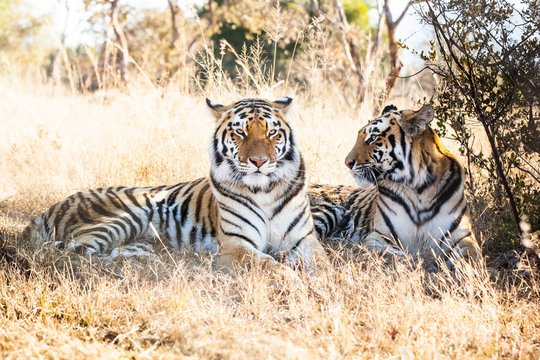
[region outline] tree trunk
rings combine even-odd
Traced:
[[[358,84],[358,88],[357,92],[358,96],[358,106],[363,102],[364,84],[363,68],[360,55],[360,51],[349,33],[350,28],[343,6],[342,1],[338,0],[334,0],[334,7],[338,17],[338,22],[341,32],[343,46],[346,57],[350,65],[351,69],[357,77]]]
[[[391,67],[390,72],[386,80],[384,94],[384,98],[388,97],[388,96],[394,87],[398,77],[403,65],[399,58],[398,54],[399,50],[399,46],[395,38],[395,32],[396,28],[406,12],[411,3],[411,2],[407,5],[401,16],[394,23],[388,4],[388,0],[385,0],[384,6],[383,10],[388,34],[388,46],[390,58]]]
[[[168,0],[169,10],[170,8],[171,22],[171,40],[169,46],[170,49],[174,48],[176,42],[179,36],[176,21],[176,16],[178,12],[178,6],[174,4],[172,0]]]
[[[70,14],[70,10],[69,5],[67,0],[65,0],[64,4],[66,11],[66,15],[64,21],[64,25],[63,30],[60,36],[60,41],[59,48],[55,52],[51,60],[50,71],[47,77],[52,80],[55,86],[60,84],[61,80],[60,70],[59,66],[63,51],[65,53],[65,44],[67,29],[68,19]]]
[[[111,0],[111,25],[113,30],[115,34],[120,47],[120,51],[118,55],[117,61],[118,71],[120,74],[121,79],[124,84],[127,80],[128,76],[127,69],[128,71],[128,57],[129,59],[128,43],[125,35],[119,23],[118,16],[119,9],[118,4],[119,0]]]
[[[485,117],[481,115],[480,118],[482,124],[489,141],[497,173],[498,173],[499,179],[502,184],[507,196],[518,230],[519,228],[520,218],[514,198],[506,177],[503,170],[502,165],[500,161],[500,157],[494,136],[492,126],[488,124]]]

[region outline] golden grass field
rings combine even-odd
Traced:
[[[402,263],[388,265],[354,246],[330,249],[333,268],[313,275],[298,273],[296,278],[276,279],[261,270],[232,277],[213,271],[209,257],[192,254],[176,254],[149,260],[133,260],[120,263],[90,262],[85,258],[67,256],[36,244],[22,244],[18,235],[30,218],[77,190],[114,185],[141,186],[176,183],[209,174],[207,144],[214,125],[202,95],[158,90],[142,85],[130,88],[130,93],[110,92],[79,96],[22,76],[0,77],[0,236],[5,248],[0,267],[0,358],[87,359],[176,359],[180,358],[241,359],[472,359],[538,359],[540,355],[540,288],[537,275],[526,276],[492,267],[474,269],[465,264],[452,272],[427,273],[418,267]],[[355,140],[356,131],[371,115],[369,108],[354,111],[328,93],[309,97],[279,88],[261,92],[267,98],[289,95],[295,97],[294,123],[313,183],[354,184],[342,161]],[[225,103],[256,93],[207,93],[213,100]],[[401,108],[413,106],[408,98],[395,98],[394,103]]]

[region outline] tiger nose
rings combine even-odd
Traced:
[[[355,160],[347,159],[345,159],[345,164],[348,168],[352,169],[354,166],[356,162]]]
[[[251,157],[250,156],[249,161],[255,165],[260,168],[261,166],[265,164],[268,160],[267,158],[263,158]]]

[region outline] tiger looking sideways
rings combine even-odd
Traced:
[[[448,266],[455,257],[476,260],[481,258],[481,252],[472,230],[466,200],[464,196],[464,181],[463,168],[455,157],[444,147],[436,133],[429,127],[434,115],[433,107],[426,105],[417,111],[407,110],[399,111],[393,106],[386,107],[381,116],[372,120],[358,132],[356,143],[346,157],[345,163],[360,187],[338,187],[314,185],[310,191],[315,226],[322,237],[343,234],[346,240],[362,243],[366,248],[382,253],[388,253],[402,256],[406,252],[412,255],[433,253],[446,259]]]
[[[169,186],[129,188],[113,187],[79,192],[54,205],[33,221],[24,231],[24,238],[37,236],[62,248],[88,255],[123,257],[143,255],[162,244],[174,250],[186,247],[217,252],[216,262],[219,267],[230,269],[235,266],[245,266],[252,262],[269,267],[283,267],[276,259],[291,265],[300,264],[310,266],[325,261],[326,254],[315,233],[307,195],[305,166],[292,129],[284,117],[293,99],[287,97],[272,101],[257,99],[245,99],[226,106],[215,103],[207,99],[207,103],[216,119],[217,125],[210,142],[211,177]]]

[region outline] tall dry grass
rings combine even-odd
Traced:
[[[223,103],[249,96],[276,98],[287,95],[295,98],[295,109],[291,116],[309,171],[310,182],[352,185],[353,181],[341,162],[354,142],[357,130],[372,116],[371,104],[356,109],[348,104],[339,84],[327,77],[326,67],[332,65],[330,54],[315,47],[304,62],[306,86],[297,88],[290,83],[270,81],[266,70],[257,67],[257,50],[238,56],[245,69],[238,81],[229,80],[210,53],[199,59],[207,77],[193,82],[191,69],[181,73],[165,88],[155,87],[145,79],[131,82],[128,91],[108,90],[80,96],[65,88],[48,85],[12,70],[0,76],[0,241],[7,246],[0,249],[0,358],[94,359],[99,358],[193,358],[232,359],[381,358],[427,359],[512,358],[537,359],[540,355],[540,308],[538,278],[492,268],[461,266],[452,272],[428,273],[405,262],[387,264],[354,245],[329,248],[334,267],[316,274],[304,274],[276,279],[270,274],[256,270],[233,277],[213,271],[209,256],[189,253],[116,263],[69,256],[36,244],[22,244],[17,236],[27,221],[57,201],[78,190],[113,185],[140,186],[170,184],[208,175],[209,169],[207,146],[214,124],[204,104],[204,95]],[[411,93],[412,83],[399,84],[403,96],[391,99],[400,108],[414,107],[413,102],[424,95],[421,91]]]

